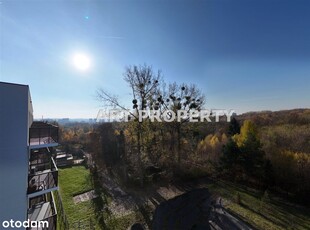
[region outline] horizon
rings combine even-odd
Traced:
[[[243,113],[236,113],[236,116],[240,116],[251,113],[262,113],[269,112],[273,113],[280,112],[288,111],[301,110],[310,110],[310,108],[292,108],[292,109],[274,110],[267,110],[251,111],[247,111]],[[34,117],[34,120],[56,120],[65,119],[78,120],[82,120],[97,119],[97,117],[42,117]]]
[[[297,2],[286,0],[280,2],[276,0],[266,1],[256,0],[249,2],[243,0],[231,1],[161,1],[70,1],[29,1],[25,2],[3,0],[0,5],[0,81],[29,85],[34,107],[34,118],[46,117],[80,119],[96,118],[98,112],[103,106],[95,99],[96,91],[100,86],[118,97],[125,106],[130,105],[130,91],[123,79],[126,66],[147,64],[152,66],[155,72],[161,69],[166,83],[192,83],[197,85],[205,95],[207,108],[217,108],[234,109],[237,114],[248,112],[269,110],[274,111],[302,108],[310,108],[310,69],[308,64],[310,59],[310,45],[309,16],[310,2],[303,0]]]

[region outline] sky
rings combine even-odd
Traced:
[[[172,82],[196,84],[206,96],[206,107],[216,109],[234,109],[238,114],[250,111],[291,109],[296,108],[310,108],[310,0],[186,0],[166,0],[162,1],[138,0],[91,1],[87,0],[48,0],[44,1],[34,0],[0,0],[0,81],[30,85],[35,118],[95,118],[102,105],[96,98],[96,89],[102,88],[119,97],[124,104],[131,104],[130,90],[122,78],[126,66],[147,64],[152,66],[154,71],[161,70],[166,83]],[[89,62],[84,70],[80,68],[86,62],[80,61],[75,67],[74,62],[77,54],[82,55]]]

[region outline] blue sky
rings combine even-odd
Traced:
[[[103,1],[62,1],[58,0],[42,1],[18,0],[8,1],[2,0],[0,6],[0,81],[12,82],[30,85],[35,117],[58,117],[85,118],[96,117],[100,104],[95,98],[96,88],[101,87],[116,95],[125,103],[130,100],[130,91],[123,79],[124,66],[146,63],[153,66],[154,70],[161,69],[166,82],[191,83],[197,84],[207,97],[207,108],[235,109],[237,113],[262,110],[274,110],[310,107],[310,1],[294,0],[219,0],[197,1],[193,0],[157,1],[143,0]],[[72,60],[75,53],[83,53],[91,59],[91,67],[83,72],[73,66]]]

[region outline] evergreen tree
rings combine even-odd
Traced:
[[[232,136],[236,134],[239,134],[240,132],[240,125],[238,121],[237,121],[235,117],[233,117],[230,122],[229,127],[228,133],[231,137]]]
[[[222,170],[227,173],[230,174],[234,175],[235,174],[240,162],[240,153],[241,153],[239,148],[234,140],[230,138],[227,143],[223,148],[223,155],[220,160],[221,170]]]
[[[266,182],[267,179],[265,174],[271,170],[271,165],[266,165],[265,154],[262,149],[262,145],[259,139],[257,130],[255,125],[250,121],[246,120],[240,130],[240,134],[235,134],[228,142],[223,149],[223,156],[221,159],[221,167],[225,172],[230,171],[231,174],[235,176],[246,176],[254,178],[259,179],[260,182]]]
[[[240,148],[241,154],[241,163],[244,170],[247,175],[263,178],[264,172],[264,166],[265,160],[264,156],[265,154],[263,150],[262,151],[262,146],[259,139],[254,135],[255,134],[251,132],[247,134],[247,137]]]

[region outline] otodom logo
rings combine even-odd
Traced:
[[[41,229],[50,227],[49,226],[49,222],[47,221],[32,221],[28,219],[29,220],[23,221],[15,221],[11,219],[10,221],[3,221],[2,223],[2,227],[5,228],[36,228]]]

